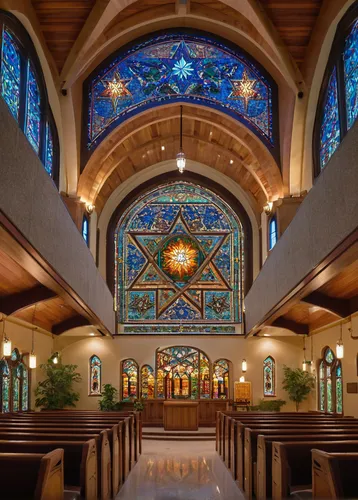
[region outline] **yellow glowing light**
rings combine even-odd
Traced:
[[[178,275],[181,280],[186,275],[192,275],[196,271],[197,265],[196,259],[197,255],[197,251],[190,243],[180,240],[169,244],[167,249],[164,252],[164,269],[171,274]]]

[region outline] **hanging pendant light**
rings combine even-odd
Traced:
[[[35,348],[34,329],[35,331],[34,323],[36,310],[37,304],[35,304],[33,313],[32,322],[33,327],[32,330],[32,347],[31,352],[29,358],[29,365],[30,369],[35,369],[37,365],[37,360],[35,352]]]
[[[179,171],[181,174],[184,172],[186,163],[186,159],[182,146],[182,104],[180,107],[180,149],[178,154],[177,155],[176,159],[177,167]]]
[[[342,336],[343,332],[342,322],[340,325],[340,337],[336,345],[336,355],[337,359],[343,359],[344,357],[344,348]]]
[[[302,369],[303,371],[307,371],[307,365],[306,356],[305,351],[306,353],[305,337],[303,338],[304,344],[303,350],[304,358],[302,364]]]
[[[247,364],[246,359],[243,359],[242,362],[242,371],[244,374],[247,370]]]
[[[2,352],[4,357],[8,357],[11,356],[12,350],[12,344],[10,339],[6,336],[5,329],[5,319],[4,315],[2,320],[3,324],[3,333],[2,331],[3,339]]]

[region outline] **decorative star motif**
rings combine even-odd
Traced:
[[[207,304],[207,306],[214,310],[217,314],[221,314],[225,311],[230,309],[230,305],[228,304],[227,299],[224,295],[224,297],[216,297],[214,295],[211,302]]]
[[[133,301],[129,304],[129,307],[137,311],[138,313],[143,314],[148,310],[152,308],[153,307],[153,303],[152,303],[148,294],[144,294],[146,295],[135,297]]]
[[[182,55],[181,59],[174,64],[172,72],[173,72],[173,75],[178,76],[181,80],[186,79],[193,73],[194,69],[191,67],[192,63],[185,60],[183,56]]]
[[[230,80],[233,87],[232,91],[228,97],[232,99],[243,99],[244,101],[245,112],[247,112],[248,104],[250,99],[260,99],[261,97],[258,91],[254,90],[257,84],[257,80],[255,79],[250,80],[245,69],[241,80]]]
[[[128,84],[130,83],[131,79],[122,79],[119,72],[115,72],[112,80],[103,80],[106,85],[106,89],[101,93],[101,97],[110,98],[112,101],[113,108],[115,113],[118,103],[118,101],[123,98],[132,96],[131,92],[127,88]]]

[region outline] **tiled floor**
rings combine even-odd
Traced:
[[[215,442],[171,442],[144,441],[142,455],[118,495],[116,500],[243,500],[244,496],[236,486],[230,474],[215,451]]]

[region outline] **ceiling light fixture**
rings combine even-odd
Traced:
[[[32,327],[33,325],[32,332],[32,345],[31,352],[29,358],[29,365],[30,369],[35,369],[37,365],[37,360],[35,352],[35,342],[34,335],[35,327],[34,323],[37,304],[37,302],[34,307],[33,315],[32,320]]]
[[[247,364],[246,359],[243,359],[242,362],[242,371],[244,374],[247,370]]]
[[[4,357],[8,357],[11,356],[12,349],[12,345],[11,341],[7,336],[5,332],[5,319],[4,315],[2,319],[3,325],[3,350],[3,355]]]
[[[231,166],[234,162],[231,158],[230,161]]]
[[[165,150],[165,146],[161,146],[161,150],[164,151]]]
[[[176,161],[177,167],[178,169],[181,174],[184,172],[186,164],[186,159],[184,151],[183,153],[182,140],[182,104],[180,107],[180,149],[178,155],[177,153]]]
[[[340,337],[336,345],[336,353],[337,359],[343,359],[344,357],[344,348],[342,336],[343,336],[343,327],[341,322],[340,327]]]

